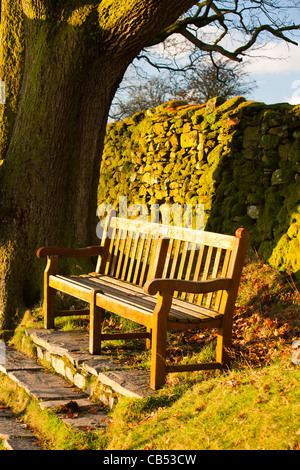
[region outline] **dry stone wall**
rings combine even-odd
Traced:
[[[230,234],[243,225],[251,231],[251,243],[262,257],[275,267],[299,274],[300,264],[300,177],[299,173],[300,137],[300,106],[292,106],[285,103],[272,105],[247,101],[242,96],[226,101],[218,97],[202,105],[192,105],[181,102],[171,102],[135,115],[121,122],[108,124],[99,183],[98,203],[110,203],[117,207],[119,196],[127,195],[129,205],[133,203],[154,204],[205,204],[205,229]]]

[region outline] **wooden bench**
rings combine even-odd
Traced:
[[[44,276],[44,306],[45,328],[53,329],[55,317],[69,315],[90,314],[90,327],[89,350],[91,354],[101,354],[101,341],[106,340],[137,338],[147,338],[147,346],[151,348],[151,372],[150,387],[155,390],[163,385],[167,373],[179,371],[211,369],[220,369],[229,363],[229,357],[226,350],[231,344],[233,313],[249,238],[249,232],[245,229],[238,229],[235,236],[222,235],[208,232],[125,219],[109,216],[103,245],[79,249],[73,249],[53,247],[41,247],[36,254],[40,258],[48,258]],[[166,360],[167,331],[177,331],[202,328],[218,328],[216,362],[185,365],[167,365]],[[64,276],[56,274],[59,256],[76,257],[99,256],[95,272],[79,276]],[[145,326],[146,330],[141,333],[125,333],[105,334],[101,333],[101,324],[104,310],[112,312]],[[67,293],[88,303],[89,310],[56,311],[54,300],[56,291]]]

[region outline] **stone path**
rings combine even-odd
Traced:
[[[38,358],[48,362],[56,371],[59,375],[48,372],[37,360],[33,359],[1,342],[0,367],[0,372],[6,375],[31,396],[38,400],[41,409],[47,409],[54,410],[59,418],[68,425],[79,431],[88,432],[107,427],[110,422],[107,411],[113,407],[119,396],[128,396],[140,398],[155,393],[149,387],[149,372],[126,367],[108,355],[92,356],[85,350],[89,341],[84,332],[68,332],[39,329],[27,330],[28,335],[36,345]],[[28,427],[14,416],[11,410],[0,404],[0,439],[4,440],[4,445],[7,450],[42,450],[40,443]],[[103,389],[103,394],[99,396],[103,403],[95,404],[91,399],[91,391],[88,386],[90,376],[97,380]]]
[[[41,450],[40,444],[38,440],[26,425],[24,424],[16,418],[10,409],[0,404],[0,437],[4,442],[4,446],[6,450]]]
[[[109,420],[105,411],[93,403],[85,393],[73,386],[72,387],[62,378],[44,370],[43,367],[34,360],[29,358],[20,352],[9,347],[6,347],[5,361],[0,362],[0,371],[5,374],[14,381],[28,393],[39,401],[41,409],[48,409],[55,410],[59,418],[67,424],[80,431],[88,432],[98,428],[108,426]],[[37,450],[41,449],[38,441],[30,430],[22,422],[17,419],[9,409],[0,405],[0,438],[4,440],[4,445],[7,450]]]

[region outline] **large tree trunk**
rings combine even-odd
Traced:
[[[16,0],[19,16],[18,35],[24,34],[23,43],[18,36],[20,72],[14,83],[16,89],[12,94],[17,104],[14,110],[10,110],[10,126],[6,126],[7,145],[3,145],[4,161],[0,168],[0,329],[12,329],[16,320],[18,311],[25,305],[31,305],[40,297],[43,265],[35,256],[36,249],[41,245],[86,246],[96,242],[96,205],[100,163],[108,113],[112,99],[127,67],[142,47],[156,34],[194,2],[186,0],[169,1],[163,0],[108,2],[104,0],[98,6],[89,2],[82,8],[63,10],[56,5],[64,2],[34,0],[26,1]],[[127,12],[123,19],[119,10],[108,18],[108,10],[114,4],[124,4]],[[10,28],[11,17],[7,9],[6,28]],[[2,54],[2,60],[9,65],[8,54]],[[172,3],[172,14],[166,11],[168,3]],[[154,28],[154,13],[160,15]],[[5,0],[1,3],[8,8],[9,1]],[[68,21],[58,20],[64,14]],[[12,98],[8,96],[8,110]]]
[[[84,246],[94,243],[96,235],[96,198],[103,139],[110,102],[125,69],[116,69],[111,60],[96,57],[93,45],[80,42],[75,31],[68,27],[63,30],[50,24],[40,25],[26,22],[29,39],[26,45],[25,67],[18,112],[6,157],[1,167],[0,182],[1,226],[0,230],[2,271],[0,309],[4,315],[2,328],[9,328],[17,308],[23,306],[23,300],[30,305],[38,296],[40,287],[42,263],[35,258],[35,251],[41,245]]]

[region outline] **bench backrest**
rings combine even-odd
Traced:
[[[110,217],[104,243],[104,251],[107,255],[102,258],[97,267],[97,272],[109,275],[122,280],[141,286],[150,278],[167,278],[191,280],[204,280],[222,277],[234,277],[238,285],[242,269],[249,237],[248,232],[243,229],[238,229],[235,236],[224,235],[209,232],[159,224],[155,224],[138,220]],[[195,294],[175,292],[175,297],[199,305],[217,312],[223,311],[227,296],[227,292],[219,291],[215,293],[201,294]]]
[[[129,219],[114,217],[109,217],[104,240],[104,245],[103,256],[99,260],[96,270],[98,273],[110,275],[112,277],[126,281],[136,285],[143,286],[147,279],[161,277],[164,265],[164,252],[166,256],[169,240],[168,238],[164,238],[162,226],[135,219]]]

